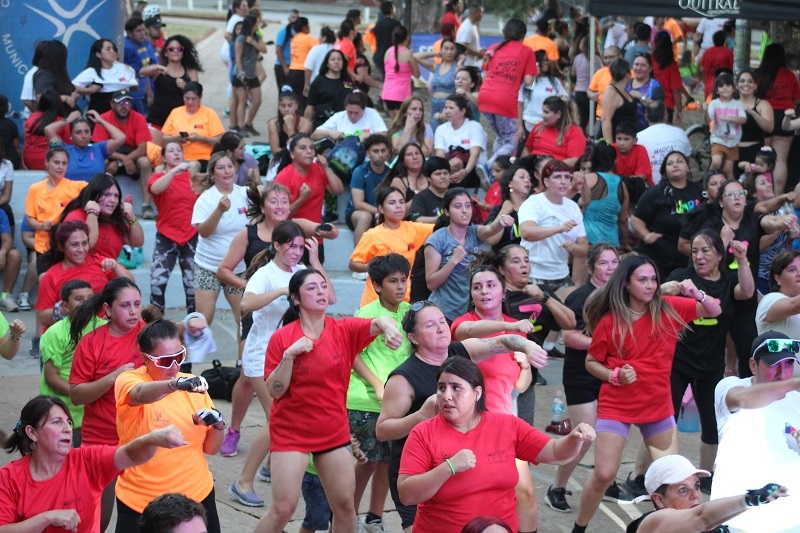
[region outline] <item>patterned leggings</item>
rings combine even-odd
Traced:
[[[165,307],[165,292],[169,278],[177,260],[180,265],[186,298],[187,313],[195,312],[195,292],[194,275],[195,265],[194,258],[196,251],[198,237],[196,235],[182,247],[162,234],[157,232],[151,267],[151,303],[163,311]]]
[[[492,156],[487,162],[487,166],[490,170],[496,158],[500,156],[513,156],[517,145],[517,140],[518,122],[516,118],[492,113],[484,113],[483,115],[491,128],[495,132],[496,136],[493,146],[493,152]]]

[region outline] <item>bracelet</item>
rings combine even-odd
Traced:
[[[619,380],[619,375],[621,371],[621,367],[618,367],[613,370],[609,380],[610,383],[615,386],[620,386],[622,385],[620,381]]]
[[[449,467],[451,471],[451,475],[453,476],[457,473],[456,472],[452,464],[448,458],[444,458],[446,463]]]
[[[98,210],[90,209],[92,210],[87,210],[85,211],[87,215],[90,215],[99,216],[99,212]]]
[[[211,426],[212,428],[216,430],[221,431],[225,430],[227,428],[227,424],[225,420],[222,420],[222,427],[216,427],[216,424]]]
[[[20,341],[21,337],[14,337],[14,336],[9,334],[10,339],[12,343],[16,343]]]
[[[703,303],[706,299],[706,293],[702,290],[698,290],[698,291],[702,296],[702,298],[696,301],[700,302],[698,303]]]
[[[168,386],[171,391],[176,391],[176,389],[174,385],[173,384],[173,379],[169,379],[168,382]]]
[[[132,225],[137,223],[138,221],[137,217],[134,215],[133,219],[129,221],[127,221],[128,225]]]

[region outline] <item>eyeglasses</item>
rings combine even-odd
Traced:
[[[738,190],[740,191],[735,191],[729,192],[724,194],[725,197],[732,200],[736,198],[742,198],[746,197],[747,193],[745,190]]]
[[[184,48],[181,46],[176,46],[178,47],[172,46],[171,46],[166,49],[170,52],[178,53],[184,51]]]
[[[155,356],[142,352],[143,356],[144,355],[158,367],[164,369],[169,369],[176,365],[182,364],[185,359],[186,353],[186,347],[182,346],[181,350],[174,354]]]
[[[755,355],[761,348],[766,347],[768,352],[773,353],[779,353],[785,351],[795,354],[800,353],[800,341],[791,339],[768,339],[761,343],[753,352]]]

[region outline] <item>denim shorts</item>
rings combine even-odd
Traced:
[[[319,477],[307,472],[304,475],[301,487],[301,491],[305,504],[305,515],[301,525],[303,529],[327,531],[332,517],[332,513],[324,490]]]

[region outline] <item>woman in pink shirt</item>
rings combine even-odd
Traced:
[[[385,106],[392,120],[394,119],[402,103],[411,96],[411,76],[419,77],[420,73],[416,60],[408,46],[410,42],[410,34],[407,28],[401,25],[394,28],[392,35],[392,45],[386,52],[384,56],[384,63],[385,77],[382,96]]]

